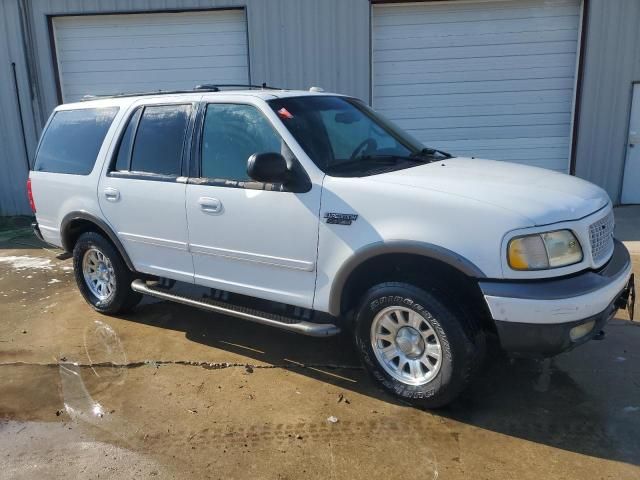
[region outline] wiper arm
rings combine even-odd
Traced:
[[[378,155],[365,155],[357,158],[356,160],[373,161],[392,161],[394,164],[398,161],[408,161],[419,162],[424,163],[424,159],[420,157],[413,155],[405,156],[407,155],[383,154]]]
[[[384,155],[365,155],[357,157],[352,160],[340,162],[328,167],[332,170],[337,170],[341,171],[353,167],[359,167],[365,169],[370,166],[382,163],[389,163],[394,164],[400,161],[407,161],[423,163],[426,161],[421,157],[386,154]]]
[[[434,155],[439,154],[441,155],[445,158],[453,158],[453,155],[452,155],[447,152],[433,148],[425,147],[419,151],[412,154],[414,157],[417,156],[436,156]]]

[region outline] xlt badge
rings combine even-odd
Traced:
[[[327,224],[346,225],[346,226],[351,225],[353,221],[357,220],[358,216],[357,214],[349,214],[343,213],[327,212],[324,216]]]

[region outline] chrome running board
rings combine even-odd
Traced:
[[[143,280],[137,279],[132,282],[131,287],[134,291],[161,299],[170,301],[251,321],[285,330],[316,337],[334,336],[340,332],[340,328],[333,324],[313,323],[249,308],[211,299],[197,299],[184,295],[172,293],[162,289],[147,285]]]

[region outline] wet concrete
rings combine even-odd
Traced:
[[[5,234],[0,243],[0,471],[3,478],[281,478],[461,478],[581,478],[640,479],[640,323],[628,323],[623,312],[607,329],[607,337],[547,361],[510,360],[498,354],[491,355],[476,381],[462,397],[447,409],[429,412],[410,407],[377,390],[360,367],[347,336],[317,340],[169,303],[147,300],[128,316],[108,317],[96,313],[86,305],[75,287],[70,260],[56,260],[56,250],[44,248],[20,229]],[[640,273],[638,258],[634,258],[635,270]]]

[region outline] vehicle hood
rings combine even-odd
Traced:
[[[511,211],[527,218],[533,225],[537,226],[578,219],[597,211],[609,203],[610,199],[604,190],[591,183],[575,177],[545,169],[498,161],[458,157],[409,168],[367,177],[372,181],[434,191],[471,199]]]

